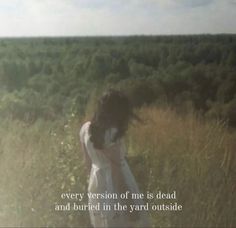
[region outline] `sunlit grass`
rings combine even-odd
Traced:
[[[235,226],[234,215],[236,211],[234,206],[235,200],[234,196],[236,175],[234,170],[235,164],[236,135],[228,132],[223,122],[211,121],[206,122],[204,119],[200,118],[194,113],[189,113],[184,116],[177,115],[174,111],[168,109],[144,108],[139,111],[140,116],[146,122],[143,124],[135,124],[130,130],[129,139],[129,150],[136,156],[142,157],[141,164],[133,164],[134,170],[140,183],[140,187],[145,186],[150,191],[177,191],[178,202],[183,205],[183,211],[174,213],[158,212],[151,213],[156,226],[167,226],[169,225],[181,227],[231,227]],[[140,169],[135,172],[135,168]]]
[[[235,226],[234,214],[236,214],[235,207],[235,160],[236,136],[227,130],[225,124],[221,122],[207,121],[201,118],[197,117],[195,113],[189,113],[184,116],[180,116],[170,109],[148,108],[138,110],[139,116],[144,120],[144,124],[134,123],[130,128],[126,139],[129,152],[128,159],[132,170],[142,191],[177,191],[178,203],[183,205],[183,212],[151,212],[153,224],[157,227],[176,226],[183,227],[231,227]],[[88,213],[70,212],[54,212],[54,202],[63,202],[60,198],[61,192],[85,192],[87,188],[86,176],[81,154],[78,135],[80,126],[84,120],[80,121],[72,115],[65,120],[61,119],[55,122],[39,120],[31,126],[17,121],[1,121],[0,129],[0,226],[22,226],[30,227],[35,226],[72,227],[85,226],[89,224]]]

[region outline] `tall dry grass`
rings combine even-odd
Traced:
[[[59,198],[62,192],[85,192],[87,187],[86,184],[86,176],[84,170],[78,137],[78,133],[79,125],[77,120],[73,117],[66,120],[59,120],[55,122],[47,122],[39,120],[33,125],[28,126],[24,123],[16,121],[8,121],[1,125],[1,130],[0,134],[1,142],[0,167],[0,227],[37,227],[41,226],[46,227],[69,227],[83,225],[88,225],[88,218],[86,213],[60,212],[54,211],[55,203],[62,204],[67,203]]]
[[[215,121],[207,121],[190,112],[184,116],[180,116],[170,109],[158,109],[154,107],[152,108],[144,108],[139,111],[139,116],[146,122],[143,124],[135,124],[130,129],[128,140],[129,142],[129,151],[135,155],[132,163],[137,179],[140,183],[140,189],[144,185],[144,190],[170,192],[176,190],[178,203],[183,205],[183,212],[152,212],[153,223],[158,227],[174,226],[177,227],[235,227],[236,201],[235,193],[236,187],[236,174],[235,170],[236,164],[235,156],[236,142],[236,134],[230,133],[223,122]],[[165,203],[169,203],[166,199]]]
[[[185,116],[179,116],[169,109],[145,108],[138,111],[140,117],[144,120],[144,124],[135,124],[131,126],[126,138],[129,152],[128,160],[142,192],[148,190],[152,192],[176,190],[179,204],[183,205],[183,212],[150,212],[154,227],[232,227],[236,226],[235,217],[235,165],[235,134],[229,132],[224,124],[220,122],[207,122],[197,117],[194,113],[190,113]],[[62,192],[86,192],[87,185],[86,176],[79,145],[78,132],[82,122],[73,116],[54,122],[39,120],[34,125],[29,125],[16,121],[1,121],[0,126],[0,227],[15,226],[31,227],[36,226],[63,227],[77,227],[89,225],[88,213],[68,212],[55,212],[54,207],[55,202],[65,203],[59,199]],[[157,200],[152,203],[159,203]]]

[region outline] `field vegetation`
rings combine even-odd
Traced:
[[[37,227],[41,226],[52,227],[76,227],[89,225],[88,212],[59,212],[54,210],[55,203],[66,203],[60,198],[61,192],[87,192],[87,176],[81,153],[78,134],[81,124],[91,118],[98,97],[109,87],[120,89],[128,95],[136,112],[144,123],[133,122],[130,126],[126,139],[128,154],[128,161],[142,192],[166,192],[176,190],[178,203],[183,205],[183,212],[149,212],[154,227],[235,227],[236,201],[235,193],[236,189],[235,155],[236,145],[236,35],[202,35],[195,36],[111,37],[0,39],[0,222],[0,227]]]

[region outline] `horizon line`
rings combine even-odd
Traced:
[[[132,34],[114,35],[110,34],[104,35],[36,35],[10,36],[0,36],[0,39],[4,39],[31,38],[86,38],[107,37],[148,37],[168,36],[192,36],[207,35],[211,36],[224,35],[236,35],[236,33],[189,33],[171,34],[143,34],[139,33],[141,34]]]

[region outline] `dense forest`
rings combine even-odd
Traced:
[[[228,121],[230,126],[236,126],[236,35],[201,35],[189,36],[142,36],[120,37],[84,37],[36,38],[0,39],[0,116],[32,122],[39,118],[50,119],[56,119],[58,115],[64,116],[68,113],[83,114],[91,93],[95,97],[99,90],[105,87],[115,87],[127,92],[135,106],[153,103],[157,105],[170,105],[182,113],[191,108],[211,118],[222,118]]]
[[[142,36],[120,37],[72,37],[50,38],[0,38],[0,227],[88,227],[90,223],[88,211],[55,211],[55,205],[65,205],[69,202],[60,197],[62,193],[72,192],[87,192],[88,182],[79,139],[79,130],[84,122],[90,119],[94,111],[97,98],[108,88],[116,88],[125,92],[130,99],[141,122],[132,122],[125,137],[127,148],[127,160],[142,192],[169,192],[176,191],[177,197],[176,201],[183,206],[183,211],[149,211],[152,227],[236,227],[236,199],[235,195],[236,163],[236,35],[194,35],[190,36]],[[171,203],[175,201],[150,199],[149,204]],[[85,198],[81,203],[87,205]]]

